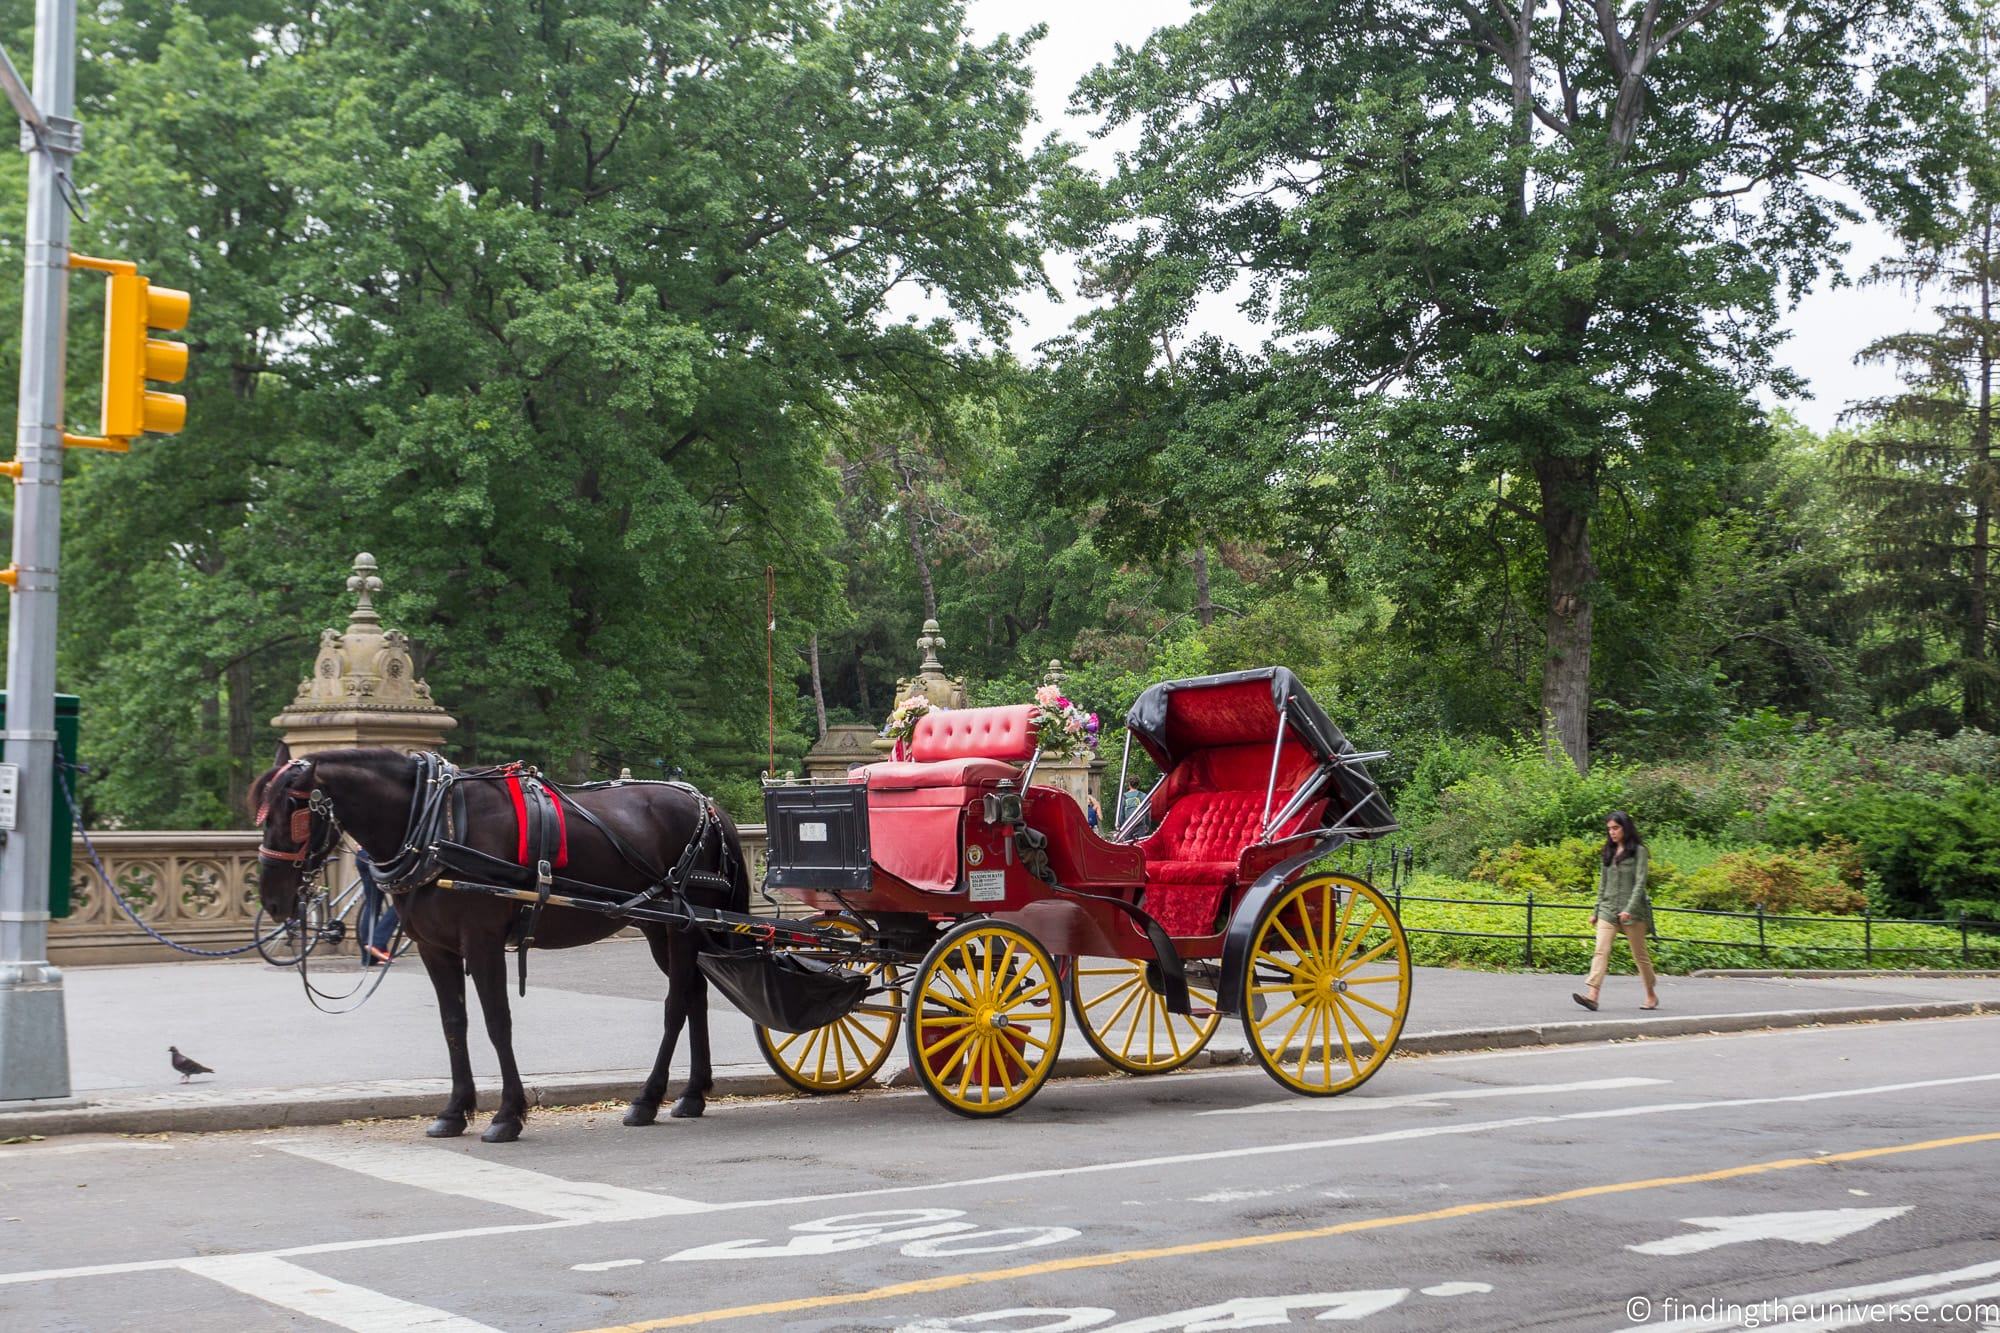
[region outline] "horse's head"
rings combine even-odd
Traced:
[[[251,788],[248,799],[263,834],[259,849],[260,870],[259,891],[263,908],[277,920],[290,919],[297,910],[301,886],[319,871],[340,844],[341,831],[330,804],[318,785],[318,777],[311,759],[292,759],[287,745],[280,743],[273,768],[258,778]]]

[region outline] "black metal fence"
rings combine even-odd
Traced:
[[[1775,949],[1788,954],[1831,955],[1838,959],[1859,954],[1859,968],[1871,968],[1878,957],[1890,960],[1957,954],[1962,967],[1981,962],[2000,964],[2000,923],[1967,918],[1963,912],[1950,919],[1888,918],[1866,911],[1858,917],[1792,915],[1767,912],[1762,906],[1750,912],[1671,906],[1652,904],[1656,943],[1737,950],[1769,962]],[[1555,913],[1590,915],[1594,903],[1537,901],[1531,891],[1523,899],[1458,898],[1411,894],[1407,891],[1415,873],[1414,848],[1370,849],[1365,858],[1349,857],[1342,867],[1375,881],[1380,870],[1387,870],[1387,889],[1400,917],[1406,902],[1520,911],[1524,928],[1518,931],[1487,931],[1404,924],[1406,934],[1520,942],[1522,964],[1534,967],[1536,944],[1560,941],[1595,943],[1595,931],[1575,933],[1536,927],[1538,913],[1546,924]],[[1666,933],[1663,918],[1726,919],[1754,923],[1756,939],[1716,939]],[[1932,927],[1957,934],[1956,949],[1947,940],[1923,945],[1877,943],[1877,932],[1891,927]],[[1848,927],[1857,932],[1857,943],[1837,944],[1773,938],[1773,934],[1794,926],[1824,929]]]

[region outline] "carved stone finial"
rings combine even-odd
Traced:
[[[383,581],[377,574],[377,563],[371,553],[363,552],[356,555],[352,566],[354,573],[346,581],[347,590],[357,595],[357,606],[350,615],[351,624],[379,624],[379,616],[373,605],[372,595],[384,587]]]
[[[289,709],[274,720],[298,753],[300,745],[321,748],[335,744],[387,743],[405,748],[433,748],[456,723],[432,698],[428,684],[417,677],[407,634],[399,630],[383,630],[373,597],[385,587],[372,553],[357,553],[344,587],[357,599],[344,630],[322,630],[312,674],[302,681]]]
[[[1065,673],[1060,659],[1050,659],[1045,672],[1044,683],[1050,685],[1060,685],[1065,677]]]
[[[939,625],[935,619],[927,619],[923,624],[923,632],[915,643],[924,656],[919,670],[927,673],[944,671],[937,651],[947,645]]]

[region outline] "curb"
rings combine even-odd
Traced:
[[[1836,969],[1698,969],[1685,974],[1690,977],[1755,979],[1762,978],[1835,979],[1898,978],[1947,979],[1983,979],[2000,978],[2000,969],[1890,969],[1868,970]]]
[[[37,1110],[0,1110],[0,1138],[23,1135],[202,1133],[238,1130],[266,1130],[335,1124],[349,1120],[433,1116],[447,1087],[441,1079],[435,1088],[399,1089],[177,1105],[72,1104]],[[1946,1001],[1888,1005],[1568,1022],[1406,1034],[1397,1044],[1398,1053],[1423,1055],[1764,1030],[2000,1014],[2000,1001]],[[631,1070],[526,1081],[530,1108],[576,1107],[601,1102],[625,1103],[649,1071]],[[774,1073],[719,1073],[709,1098],[800,1096]],[[1114,1073],[1112,1065],[1094,1056],[1060,1056],[1051,1078],[1097,1077]],[[1251,1061],[1247,1050],[1212,1050],[1189,1064],[1188,1068],[1245,1066]],[[884,1081],[892,1089],[917,1086],[907,1066]],[[482,1105],[490,1108],[498,1098],[498,1084],[480,1082]]]

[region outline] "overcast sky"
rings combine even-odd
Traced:
[[[1068,114],[1068,95],[1083,74],[1112,55],[1117,43],[1138,44],[1155,28],[1181,21],[1193,10],[1188,0],[1122,0],[1109,4],[1048,0],[969,0],[968,13],[974,34],[983,39],[1045,23],[1049,32],[1034,52],[1037,103],[1043,125],[1086,147],[1084,161],[1099,172],[1110,169],[1110,146],[1087,138],[1090,122]],[[1863,344],[1882,333],[1923,326],[1929,322],[1916,304],[1894,288],[1835,287],[1825,280],[1785,320],[1791,336],[1780,357],[1807,380],[1812,398],[1790,404],[1791,410],[1815,429],[1828,430],[1850,402],[1887,391],[1894,381],[1883,367],[1856,367],[1852,356]],[[1074,295],[1074,268],[1058,259],[1051,262],[1051,273],[1068,300],[1060,304],[1037,298],[1023,301],[1024,322],[1013,340],[1016,353],[1027,357],[1035,345],[1064,331],[1083,307]],[[1844,238],[1852,247],[1844,266],[1857,277],[1892,248],[1889,236],[1873,225],[1850,228]],[[1255,344],[1259,334],[1226,300],[1212,303],[1203,313],[1204,329],[1237,342]]]

